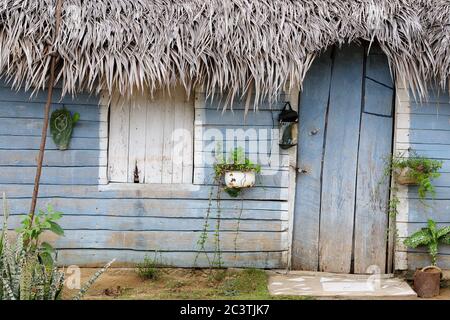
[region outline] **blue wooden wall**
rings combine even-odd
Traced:
[[[105,107],[99,105],[99,98],[82,94],[73,99],[69,97],[54,103],[52,108],[58,108],[64,105],[72,112],[79,112],[81,117],[74,130],[70,148],[66,151],[57,151],[50,137],[47,143],[38,208],[45,208],[48,203],[64,214],[61,224],[65,231],[65,237],[50,237],[59,251],[59,263],[65,265],[72,264],[95,266],[100,265],[113,258],[117,258],[116,266],[128,265],[142,260],[145,255],[153,256],[156,250],[162,262],[172,265],[187,267],[193,265],[211,190],[211,166],[205,165],[203,179],[200,184],[181,188],[176,185],[147,185],[138,190],[115,188],[103,188],[106,182],[102,172],[106,172],[107,122]],[[222,192],[220,235],[222,258],[226,266],[272,268],[284,266],[287,257],[288,193],[284,172],[262,176],[256,187],[243,193],[243,199],[232,199]],[[10,227],[14,229],[18,225],[20,217],[29,210],[35,172],[35,165],[41,130],[43,109],[47,92],[40,92],[30,101],[28,92],[14,92],[3,83],[0,88],[0,192],[6,192],[11,213]],[[242,105],[236,105],[234,112],[221,117],[221,111],[217,111],[217,101],[209,101],[203,106],[206,116],[202,122],[205,127],[224,130],[228,127],[250,128],[255,123],[260,127],[272,128],[272,111],[264,104],[261,111],[244,119]],[[214,252],[214,235],[217,213],[215,191],[206,247],[211,259]],[[206,255],[200,254],[197,266],[208,266]],[[58,88],[55,97],[61,96]],[[274,107],[281,108],[281,103]]]
[[[397,140],[396,145],[398,151],[403,152],[410,148],[415,150],[420,154],[435,159],[443,161],[443,167],[441,171],[441,177],[435,180],[436,194],[434,199],[428,198],[424,204],[419,201],[416,187],[409,187],[406,197],[400,200],[406,201],[407,215],[400,214],[397,220],[397,224],[400,231],[398,249],[407,253],[408,268],[413,270],[417,267],[423,267],[431,263],[425,249],[426,248],[410,249],[401,245],[405,235],[410,234],[425,226],[428,218],[434,219],[440,227],[450,225],[450,100],[449,93],[430,88],[429,96],[426,101],[420,102],[414,100],[411,94],[408,100],[400,94],[397,112]],[[443,268],[450,269],[450,246],[444,244],[439,251],[438,265]]]

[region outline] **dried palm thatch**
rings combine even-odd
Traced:
[[[54,0],[0,0],[0,71],[16,86],[44,88],[52,54],[57,54],[59,58],[57,77],[63,84],[63,94],[73,94],[84,89],[93,92],[107,89],[110,93],[116,88],[124,95],[131,95],[133,88],[171,86],[178,80],[188,89],[195,85],[203,85],[207,93],[228,92],[230,100],[234,95],[253,91],[257,102],[261,99],[275,99],[279,91],[287,84],[301,83],[314,58],[322,51],[334,44],[340,45],[358,40],[377,41],[387,56],[393,73],[402,81],[423,96],[426,92],[426,84],[435,78],[444,87],[450,72],[450,2],[443,0],[205,0],[63,0],[63,24],[50,53],[45,49],[51,41],[54,23]]]

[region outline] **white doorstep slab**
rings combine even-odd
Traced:
[[[407,283],[403,279],[392,277],[388,277],[373,275],[354,275],[322,273],[318,272],[317,273],[307,272],[303,274],[300,272],[281,274],[272,273],[269,277],[269,292],[273,295],[296,295],[318,297],[368,297],[394,297],[398,298],[405,297],[416,297],[417,295]]]

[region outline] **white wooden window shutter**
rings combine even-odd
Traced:
[[[166,91],[155,91],[152,98],[151,93],[135,94],[130,100],[117,96],[113,97],[110,106],[109,141],[108,160],[108,176],[110,182],[133,183],[138,176],[139,183],[150,183],[154,184],[165,183],[188,184],[192,183],[193,169],[193,137],[194,115],[194,103],[192,98],[188,99],[184,89],[180,86],[171,90],[170,94]],[[137,174],[135,178],[135,170],[137,166]]]

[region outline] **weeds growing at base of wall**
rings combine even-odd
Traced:
[[[40,221],[33,227],[25,222],[18,231],[16,236],[15,245],[11,243],[8,230],[8,225],[9,211],[5,194],[3,194],[3,213],[4,221],[0,236],[0,300],[56,300],[61,298],[64,282],[64,272],[59,270],[56,260],[57,252],[52,248],[53,252],[49,253],[49,248],[45,248],[44,255],[40,248],[42,245],[39,238],[43,230],[52,230],[51,223]],[[107,264],[93,275],[89,280],[73,298],[75,300],[81,299],[92,285],[105,270],[115,261],[113,260]],[[51,254],[51,259],[43,259],[47,254]],[[61,215],[57,214],[54,218]]]
[[[136,272],[141,279],[155,280],[159,279],[161,275],[161,268],[166,266],[163,262],[161,256],[158,257],[158,253],[156,250],[153,258],[152,258],[145,256],[143,261],[139,263],[136,264],[135,269],[136,267]]]

